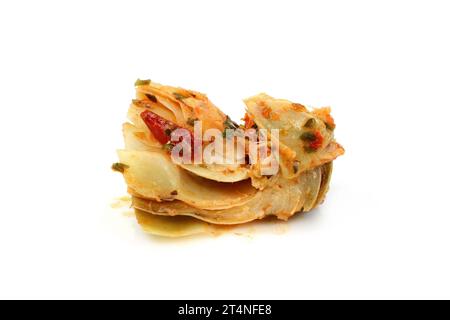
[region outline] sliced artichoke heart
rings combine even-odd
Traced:
[[[206,179],[190,174],[173,163],[168,155],[159,152],[127,150],[118,150],[120,162],[128,166],[123,174],[129,188],[134,194],[145,198],[154,199],[158,201],[165,200],[180,200],[194,207],[205,209],[224,209],[244,204],[251,200],[256,195],[257,190],[252,187],[249,180],[233,183],[222,183]]]
[[[325,188],[328,186],[322,185],[322,171],[320,167],[312,170],[305,172],[297,179],[285,179],[280,176],[276,177],[270,182],[270,186],[258,192],[251,200],[244,204],[230,208],[221,210],[206,210],[193,207],[188,204],[181,201],[163,202],[159,202],[152,200],[133,197],[133,206],[141,210],[157,215],[177,216],[179,215],[190,216],[214,224],[239,224],[263,218],[269,215],[274,215],[281,219],[286,220],[298,211],[309,211],[315,206],[317,197],[321,188]]]
[[[279,129],[280,157],[280,164],[282,168],[283,175],[288,178],[295,176],[302,172],[331,161],[344,152],[342,148],[334,142],[332,131],[327,129],[327,127],[323,120],[313,113],[308,111],[306,107],[281,99],[275,99],[265,94],[261,94],[245,100],[247,111],[251,116],[259,128],[267,129],[269,134],[271,129]],[[307,141],[302,140],[302,135],[307,134],[312,134],[313,132],[322,138],[321,146],[317,150],[309,151]]]

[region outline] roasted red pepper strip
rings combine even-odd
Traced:
[[[165,144],[170,141],[170,133],[174,130],[179,127],[174,123],[165,119],[154,113],[148,110],[141,113],[141,117],[153,135],[161,144]]]
[[[191,146],[194,142],[194,137],[191,131],[176,124],[168,120],[167,120],[153,112],[148,110],[141,113],[141,117],[153,135],[160,143],[164,145],[171,141],[171,132],[179,128],[186,130],[189,132],[191,139]],[[181,141],[175,142],[174,145],[182,142],[182,138]]]
[[[310,142],[309,147],[315,150],[318,150],[322,145],[324,139],[320,132],[319,131],[315,131],[314,133],[315,139],[314,141]]]

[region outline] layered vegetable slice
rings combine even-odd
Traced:
[[[194,207],[205,209],[224,209],[244,204],[251,200],[256,195],[257,190],[253,188],[249,180],[233,183],[222,183],[190,174],[173,163],[169,156],[160,152],[128,150],[119,150],[118,155],[121,163],[128,167],[123,173],[131,194],[159,201],[180,200]]]
[[[327,188],[327,183],[322,183],[327,164],[321,167],[305,172],[298,179],[285,179],[279,176],[272,179],[269,186],[263,190],[259,191],[252,199],[244,204],[221,210],[207,210],[196,208],[182,201],[160,202],[153,200],[137,197],[133,197],[133,206],[143,211],[158,215],[175,216],[181,215],[194,217],[207,222],[215,224],[239,224],[263,218],[270,215],[274,215],[281,219],[286,220],[297,212],[310,210],[316,205],[319,193]]]
[[[334,141],[333,131],[335,126],[330,114],[328,108],[315,110],[311,112],[304,106],[287,100],[273,98],[265,94],[261,94],[245,100],[249,116],[256,124],[259,128],[263,128],[268,130],[275,129],[279,130],[280,156],[280,160],[284,175],[289,178],[297,175],[302,172],[331,161],[344,153],[343,148]]]
[[[215,181],[231,183],[246,180],[249,178],[249,168],[240,164],[234,165],[206,164],[199,165],[195,164],[177,164],[182,168],[200,177]],[[125,123],[123,126],[123,133],[125,144],[125,150],[147,151],[158,152],[167,154],[167,151],[163,147],[154,137],[148,129],[140,129],[129,123]]]

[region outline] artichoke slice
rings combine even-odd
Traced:
[[[189,236],[211,232],[214,228],[207,223],[190,217],[183,216],[171,217],[150,214],[150,213],[137,209],[135,209],[135,214],[139,224],[145,232],[153,235],[167,237],[182,237]]]
[[[200,177],[215,181],[229,183],[242,181],[249,178],[249,168],[237,165],[227,165],[211,164],[207,165],[187,164],[177,164],[183,169]],[[123,123],[123,133],[125,144],[125,150],[146,151],[157,152],[167,154],[167,152],[163,149],[161,145],[151,134],[148,130],[143,130],[130,123]]]
[[[176,216],[190,216],[214,224],[240,224],[263,218],[270,215],[274,215],[281,219],[286,220],[294,214],[299,211],[307,212],[316,206],[318,197],[322,189],[326,189],[326,185],[330,181],[322,179],[324,170],[320,167],[303,173],[298,179],[285,179],[281,177],[277,177],[273,179],[268,187],[257,192],[256,196],[244,204],[221,210],[208,210],[196,208],[182,201],[160,202],[150,199],[134,196],[132,202],[133,207],[150,213],[155,215]]]
[[[233,183],[222,183],[193,175],[183,170],[172,162],[169,156],[159,152],[128,150],[118,150],[119,162],[129,166],[123,173],[126,182],[132,194],[159,201],[163,201],[180,200],[194,207],[205,209],[225,209],[244,204],[251,200],[256,195],[257,190],[252,187],[249,180]]]
[[[265,94],[261,94],[245,100],[247,111],[259,128],[263,128],[268,130],[275,129],[280,130],[279,139],[282,171],[285,177],[290,178],[302,172],[331,161],[344,153],[343,148],[334,141],[333,132],[325,121],[315,112],[309,112],[304,106],[282,99],[275,99]],[[311,139],[315,139],[315,136],[320,137],[320,143],[311,148]],[[293,168],[295,163],[296,169]]]

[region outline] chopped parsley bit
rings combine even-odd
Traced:
[[[305,133],[301,134],[300,139],[304,141],[315,141],[316,139],[316,135],[314,133],[310,132],[303,132]]]
[[[239,127],[237,123],[232,120],[231,120],[229,116],[227,116],[227,117],[223,123],[223,125],[225,128],[222,133],[222,135],[225,139],[226,138],[228,137],[227,132],[227,130],[233,131],[238,129]],[[230,132],[232,133],[228,136],[232,137],[234,136],[234,132]]]
[[[313,128],[315,126],[316,122],[317,121],[313,118],[311,118],[307,120],[304,125],[305,128]]]
[[[226,130],[228,129],[224,130],[222,134],[223,138],[228,138],[229,137],[227,133],[228,130]],[[230,136],[231,138],[233,135],[233,133],[231,133]]]
[[[139,107],[147,108],[151,108],[151,106],[148,101],[144,100],[140,100],[134,99],[133,98],[132,103],[135,105]]]
[[[293,165],[293,169],[294,173],[297,173],[299,169],[299,161],[295,161]]]
[[[168,128],[164,130],[164,132],[167,136],[171,136],[172,130]]]
[[[173,148],[174,146],[175,145],[170,142],[167,143],[163,145],[163,149],[168,150],[166,151],[171,151]]]
[[[125,164],[121,163],[113,163],[112,167],[111,167],[113,171],[121,172],[122,174],[127,168],[128,170],[129,166]]]
[[[180,101],[181,100],[188,98],[188,97],[185,96],[179,93],[175,92],[174,91],[173,95],[175,98],[176,99]]]
[[[151,81],[150,79],[145,80],[137,79],[135,82],[135,86],[139,86],[148,85],[152,82]]]
[[[237,129],[238,127],[238,125],[227,116],[224,122],[224,125],[225,129]]]
[[[191,126],[194,126],[196,120],[197,121],[199,120],[196,118],[188,118],[187,120],[187,124]]]
[[[330,124],[327,122],[325,122],[325,125],[328,130],[333,131],[334,131],[335,127],[335,125]]]
[[[304,149],[306,153],[313,153],[317,151],[317,149],[307,146],[305,146]]]
[[[146,93],[145,96],[151,101],[155,103],[156,103],[158,102],[156,97],[154,95]]]
[[[227,136],[227,129],[236,130],[240,127],[239,126],[227,116],[223,124],[224,124],[224,126],[223,137],[226,138]],[[232,136],[233,136],[233,134],[229,135]]]

